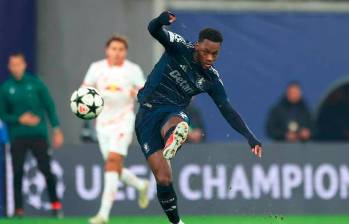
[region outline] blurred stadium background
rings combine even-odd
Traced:
[[[0,81],[4,81],[9,76],[6,68],[8,55],[15,50],[23,51],[28,61],[30,71],[37,73],[48,86],[55,100],[66,139],[63,149],[54,152],[54,161],[52,167],[59,180],[58,191],[63,200],[64,210],[67,218],[59,221],[41,217],[48,216],[43,179],[34,167],[29,157],[25,167],[25,186],[26,215],[36,217],[19,220],[4,219],[13,214],[13,203],[10,179],[9,162],[6,158],[9,148],[5,143],[0,158],[0,204],[1,223],[85,223],[98,207],[101,194],[102,174],[102,160],[96,144],[81,143],[80,138],[82,122],[71,113],[68,102],[71,94],[80,84],[90,63],[103,57],[104,42],[114,33],[126,35],[130,42],[129,58],[139,64],[147,75],[162,52],[162,47],[153,40],[146,30],[149,21],[167,8],[177,14],[177,21],[170,29],[195,42],[198,31],[205,27],[214,27],[222,31],[225,39],[220,57],[216,65],[221,74],[231,100],[257,135],[264,141],[265,157],[259,160],[250,157],[247,145],[226,123],[207,96],[198,96],[194,103],[201,111],[206,129],[206,143],[188,145],[173,163],[181,211],[188,223],[349,223],[349,164],[349,111],[336,111],[338,100],[344,108],[349,108],[349,1],[300,1],[160,0],[75,0],[69,1],[21,0],[0,0]],[[310,105],[314,122],[314,140],[304,143],[275,142],[268,138],[265,127],[268,112],[284,91],[288,83],[295,80],[301,84],[305,98]],[[145,211],[139,210],[136,205],[135,190],[121,186],[113,211],[114,218],[110,223],[166,223],[155,197],[155,184],[135,141],[126,164],[137,174],[148,178],[153,182],[150,196],[152,200],[150,208]],[[322,133],[342,125],[346,135],[338,137]],[[320,123],[322,112],[325,119],[333,122],[324,127]],[[193,152],[201,150],[200,156]]]

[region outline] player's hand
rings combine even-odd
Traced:
[[[162,25],[169,25],[173,23],[176,19],[176,16],[172,13],[169,11],[165,11],[163,12],[162,12],[158,18],[159,20]]]
[[[53,131],[53,135],[52,144],[53,148],[57,149],[61,147],[63,145],[64,141],[64,137],[62,132],[60,128],[55,128]]]
[[[132,88],[130,91],[130,96],[131,98],[135,98],[136,97],[138,92],[138,88]]]
[[[261,146],[260,145],[256,145],[255,147],[251,149],[252,153],[256,155],[257,157],[261,158],[262,156],[263,150]]]
[[[35,115],[30,112],[26,112],[20,116],[19,119],[19,123],[26,126],[34,126],[38,125],[39,121],[40,123],[40,119],[39,117]]]
[[[168,11],[169,17],[169,22],[171,25],[174,21],[175,23],[176,17],[173,13],[172,13]]]
[[[203,135],[204,135],[202,130],[200,128],[196,128],[196,129],[191,130],[188,135],[188,140],[191,142],[196,143],[200,143],[202,141],[203,137]]]

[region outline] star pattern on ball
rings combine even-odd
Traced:
[[[86,94],[91,94],[93,97],[97,95],[99,95],[96,91],[96,90],[89,88],[88,89],[88,93]]]
[[[90,107],[88,104],[88,107],[91,114],[91,112],[95,114],[98,113],[96,111],[98,108],[99,107],[94,104],[96,103],[93,103]]]
[[[83,96],[78,96],[72,101],[74,102],[78,103],[76,104],[83,103],[83,101],[82,100]]]

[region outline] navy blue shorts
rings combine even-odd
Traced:
[[[161,131],[162,127],[171,117],[175,116],[179,116],[183,118],[183,120],[189,123],[189,119],[187,115],[180,109],[172,107],[165,106],[157,108],[149,109],[141,106],[136,116],[135,128],[137,139],[141,147],[143,153],[146,159],[155,152],[164,148],[165,143],[161,135]]]

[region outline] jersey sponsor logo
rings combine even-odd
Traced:
[[[170,39],[170,42],[173,42],[171,43],[175,42],[182,43],[186,44],[186,43],[183,37],[177,34],[170,31],[168,31]]]
[[[121,90],[123,89],[119,86],[115,84],[111,84],[107,86],[106,89],[107,90],[113,92],[123,91]]]
[[[190,94],[194,93],[194,91],[186,80],[182,77],[181,76],[180,72],[178,70],[174,70],[169,73],[169,74],[176,82],[181,88],[183,90],[187,93]]]

